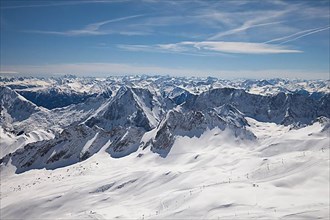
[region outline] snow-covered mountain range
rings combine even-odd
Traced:
[[[191,218],[195,216],[191,210],[197,211],[199,218],[234,217],[247,218],[251,212],[251,217],[300,217],[299,211],[304,209],[307,213],[300,216],[324,217],[329,214],[329,199],[317,197],[327,192],[329,164],[330,98],[329,81],[319,80],[312,81],[275,79],[269,80],[222,80],[214,78],[179,78],[164,76],[130,76],[101,78],[66,76],[58,78],[0,78],[0,126],[0,163],[1,177],[6,186],[1,188],[1,213],[7,218],[41,218],[57,217],[64,218],[156,218]],[[316,187],[320,190],[311,195],[312,200],[303,202],[293,209],[291,203],[286,205],[265,200],[251,210],[250,200],[235,194],[219,199],[210,195],[214,192],[237,189],[251,183],[255,189],[265,182],[263,190],[267,193],[267,187],[277,187],[269,195],[277,199],[290,198],[294,204],[299,200],[299,191],[311,186]],[[88,204],[78,207],[51,209],[33,207],[29,204],[16,201],[14,197],[40,191],[53,207],[62,199],[65,204],[69,201],[81,202],[68,189],[79,185],[80,179],[85,188],[82,193],[87,198]],[[47,184],[51,185],[64,176],[67,180],[62,190],[58,189],[52,193],[43,191]],[[125,196],[134,195],[139,204],[114,198],[120,194]],[[118,202],[117,209],[107,209],[101,204],[93,206],[98,201],[113,205]],[[311,173],[312,182],[308,181],[300,171],[308,168]],[[209,194],[211,200],[198,208],[197,204],[200,199],[206,199]],[[295,190],[292,196],[281,194],[288,188]],[[15,212],[17,206],[27,210],[24,214]],[[35,205],[44,202],[42,198],[34,197]],[[161,196],[161,201],[155,205],[157,190]],[[40,185],[35,188],[36,181],[31,180],[38,175]],[[149,184],[155,188],[155,193],[145,187]],[[248,198],[254,189],[246,191]],[[270,210],[282,210],[266,214]],[[128,207],[134,206],[132,213]]]

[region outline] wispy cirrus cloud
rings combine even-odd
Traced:
[[[288,48],[288,47],[271,44],[261,43],[239,42],[213,41],[201,41],[199,42],[186,41],[182,42],[169,44],[141,45],[118,45],[118,48],[125,50],[132,51],[157,52],[180,53],[186,53],[190,55],[201,54],[207,55],[240,54],[270,54],[293,53],[300,53],[303,51]]]
[[[198,49],[199,50],[208,50],[212,51],[228,53],[247,54],[270,54],[291,53],[299,53],[303,51],[298,50],[290,49],[286,47],[269,44],[260,43],[240,42],[236,42],[214,41],[204,41],[202,42],[183,42],[180,44],[184,45],[193,46],[193,47]]]
[[[330,26],[326,26],[328,27],[323,27],[310,29],[301,31],[298,32],[290,35],[278,38],[273,39],[265,42],[265,43],[278,42],[280,43],[278,44],[284,44],[289,42],[294,41],[307,36],[330,29]]]
[[[25,63],[33,63],[72,62],[67,64],[36,66],[15,66],[4,70],[18,72],[74,72],[81,73],[107,72],[145,73],[150,72],[159,73],[172,72],[179,73],[193,71],[164,68],[169,65],[191,68],[201,68],[203,72],[212,73],[207,68],[211,66],[237,70],[241,66],[253,70],[259,68],[295,68],[300,70],[294,75],[298,75],[301,69],[311,69],[316,67],[327,72],[323,75],[327,77],[329,48],[327,30],[329,30],[329,9],[327,1],[248,1],[205,1],[201,0],[185,1],[168,0],[164,1],[150,0],[143,1],[121,0],[108,1],[104,0],[62,1],[52,1],[7,2],[1,5],[1,33],[6,33],[6,36],[16,36],[5,38],[1,51],[9,52],[15,45],[15,56],[11,52],[4,56],[4,62],[19,64],[23,59]],[[116,57],[116,60],[125,60],[128,64],[100,63],[95,62],[107,60],[108,57]],[[36,46],[33,34],[26,37],[26,32],[42,35],[37,37],[45,40],[45,44]],[[262,64],[258,62],[261,56],[249,56],[258,54],[262,55],[273,54],[293,54],[284,56],[262,56]],[[131,35],[131,37],[103,37],[110,34]],[[90,11],[89,18],[94,20],[85,23],[86,11]],[[72,63],[74,62],[85,61],[90,58],[96,63]],[[65,40],[47,35],[62,36],[71,39]],[[90,50],[76,50],[77,46],[86,47]],[[190,55],[195,57],[172,56],[174,54]],[[132,65],[137,60],[146,66]],[[66,20],[73,18],[69,28]],[[20,13],[19,7],[26,11],[29,13]],[[202,58],[202,56],[223,56],[219,57]],[[105,4],[109,2],[119,2],[115,5]],[[321,58],[316,60],[310,59],[311,56]],[[39,29],[36,27],[45,27],[46,24],[48,29]],[[116,14],[121,14],[119,18],[112,17]],[[77,37],[76,41],[71,41],[73,37]],[[50,56],[41,56],[47,52]],[[227,57],[232,57],[240,59],[227,59]],[[95,3],[101,3],[101,5],[91,5]],[[56,16],[64,12],[64,16]],[[93,49],[89,45],[97,45]],[[294,54],[305,52],[298,56]],[[164,67],[158,67],[162,62]],[[309,48],[318,48],[313,51]],[[31,57],[25,60],[26,55]],[[303,38],[304,42],[297,40]],[[142,37],[132,35],[144,35]],[[137,53],[141,51],[149,53]],[[62,55],[64,50],[66,54]]]
[[[314,22],[320,22],[330,18],[329,7],[322,7],[311,4],[307,1],[290,2],[280,1],[269,1],[265,3],[275,7],[271,10],[261,10],[251,8],[245,12],[235,10],[231,13],[226,13],[226,20],[230,21],[225,28],[218,28],[221,30],[211,36],[206,40],[222,40],[228,36],[238,38],[242,37],[247,39],[250,41],[254,41],[255,39],[270,38],[277,35],[291,34],[298,31]],[[249,2],[245,2],[253,4],[258,2]],[[258,34],[262,31],[262,35]]]
[[[102,29],[102,26],[106,25],[110,23],[114,23],[123,21],[133,19],[144,16],[145,15],[141,14],[139,15],[135,15],[122,17],[103,21],[86,25],[84,28],[80,29],[69,30],[63,31],[53,31],[33,30],[29,30],[25,32],[44,34],[62,35],[67,36],[79,36],[98,35],[105,35],[112,34],[116,33],[124,35],[144,35],[147,33],[143,32],[136,31],[116,30]]]
[[[197,56],[201,57],[210,56],[229,56],[228,54],[220,53],[221,52],[201,51],[197,51],[183,46],[178,43],[176,44],[165,44],[145,45],[139,45],[125,44],[121,44],[117,45],[117,49],[118,48],[125,51],[136,52],[144,52],[157,53],[176,54],[192,56]]]
[[[208,40],[217,40],[223,38],[221,37],[237,34],[244,31],[254,28],[273,25],[282,23],[284,22],[280,20],[276,20],[276,19],[280,19],[292,9],[285,9],[287,10],[279,11],[258,12],[252,13],[237,13],[237,18],[235,18],[236,22],[240,22],[240,19],[243,19],[243,23],[237,27],[224,31],[218,33],[208,38]]]
[[[129,35],[138,35],[171,36],[185,37],[189,40],[197,39],[202,40],[223,40],[222,38],[228,36],[239,38],[234,40],[242,41],[239,36],[245,36],[247,41],[253,41],[257,38],[261,38],[262,41],[273,38],[272,33],[283,35],[288,34],[288,17],[296,15],[297,19],[301,19],[307,16],[316,18],[322,14],[319,8],[314,9],[303,4],[294,4],[278,1],[266,2],[269,4],[279,5],[279,8],[270,10],[259,10],[252,7],[245,11],[237,10],[237,5],[244,5],[250,3],[244,1],[240,3],[233,1],[224,2],[202,1],[195,1],[191,3],[184,1],[165,1],[161,2],[157,1],[147,2],[141,2],[151,7],[155,7],[156,11],[150,10],[147,15],[141,19],[137,19],[133,16],[123,17],[123,20],[131,20],[123,26],[107,30],[104,26],[110,23],[122,21],[109,20],[87,25],[83,28],[63,31],[53,30],[36,30],[26,31],[31,33],[61,35],[64,36],[90,36],[114,34]],[[52,2],[48,4],[40,4],[40,7],[55,5],[67,5],[95,3],[107,3],[120,2],[119,0],[109,1],[103,0],[89,1],[80,1]],[[247,31],[257,28],[260,30],[268,30],[262,35]],[[174,32],[168,29],[180,26],[180,29]],[[192,4],[200,7],[193,7],[188,11],[183,9],[191,6]],[[223,8],[234,8],[229,12]],[[157,10],[162,6],[162,11]],[[193,30],[188,27],[194,26]],[[258,3],[252,1],[253,5]],[[291,33],[297,30],[292,29]]]

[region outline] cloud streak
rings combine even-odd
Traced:
[[[231,35],[236,34],[243,31],[258,27],[267,26],[281,23],[283,23],[279,21],[277,22],[260,23],[258,24],[248,24],[254,22],[249,22],[245,23],[241,26],[237,28],[222,32],[219,33],[207,39],[210,40],[216,40],[221,38],[222,37]]]
[[[53,30],[37,30],[25,31],[32,33],[68,36],[91,36],[117,34],[126,35],[154,35],[159,36],[170,35],[184,37],[188,40],[207,40],[211,41],[218,40],[223,40],[222,38],[228,36],[239,37],[234,40],[243,41],[252,41],[259,40],[264,41],[273,37],[270,32],[285,35],[289,27],[285,26],[283,28],[281,24],[287,25],[291,22],[287,19],[296,14],[297,19],[303,19],[301,14],[308,7],[300,4],[268,2],[268,4],[280,5],[280,8],[275,10],[262,10],[250,8],[246,11],[237,10],[237,2],[227,2],[223,3],[198,1],[191,3],[184,1],[174,1],[171,3],[168,1],[151,3],[147,1],[142,3],[151,6],[152,10],[147,12],[148,16],[138,20],[133,16],[130,22],[124,23],[127,25],[106,30],[103,26],[112,22],[120,22],[120,20],[116,21],[103,21],[88,25],[80,29],[67,30],[63,31]],[[105,3],[122,2],[119,0],[111,1],[101,0],[89,1],[74,1],[46,4],[40,4],[40,7],[49,6],[94,3]],[[259,35],[252,32],[245,32],[251,29],[259,28],[262,30],[266,30],[268,26],[277,27],[266,31],[263,35]],[[194,7],[188,12],[181,9],[195,4],[201,7]],[[168,31],[168,27],[175,27],[180,26],[182,31]],[[316,19],[319,15],[310,6],[309,9]],[[234,5],[234,10],[229,12],[223,9],[230,6]],[[190,26],[193,25],[197,28],[185,29],[185,26]],[[163,11],[160,12],[156,5],[162,6]],[[243,6],[248,3],[242,2]],[[178,5],[173,8],[173,4]],[[126,20],[130,20],[129,16]],[[27,4],[26,7],[31,7]],[[221,32],[215,33],[220,30]],[[39,5],[34,6],[39,7]]]
[[[233,35],[250,29],[259,27],[268,26],[276,24],[283,23],[283,21],[277,21],[273,19],[281,18],[286,14],[292,10],[289,7],[288,9],[281,11],[269,11],[265,12],[243,13],[236,13],[235,16],[237,17],[234,19],[238,21],[245,18],[243,24],[238,27],[221,32],[218,33],[207,39],[209,40],[217,40],[225,36]]]
[[[51,31],[31,30],[25,32],[44,34],[62,35],[67,36],[80,36],[99,35],[107,35],[116,33],[124,35],[142,35],[146,34],[144,32],[132,31],[122,31],[106,30],[102,30],[102,26],[106,25],[110,23],[114,23],[132,19],[144,16],[145,15],[139,14],[141,15],[135,15],[117,18],[103,21],[95,23],[90,24],[81,29],[77,29],[64,31]]]
[[[197,54],[201,53],[207,55],[207,53],[211,53],[208,55],[222,55],[223,53],[228,54],[271,54],[294,53],[299,53],[303,52],[299,50],[289,49],[288,47],[270,44],[262,43],[238,42],[214,41],[201,41],[199,42],[186,41],[182,42],[169,44],[143,45],[117,45],[121,49],[131,51],[157,52],[183,53]]]
[[[294,41],[307,36],[313,34],[323,31],[328,30],[330,27],[329,25],[328,27],[312,31],[296,37],[295,38],[289,39],[285,41],[280,43],[281,44],[283,44]]]
[[[259,43],[239,42],[235,42],[213,41],[204,41],[202,42],[183,42],[180,44],[185,45],[190,45],[198,49],[199,50],[208,50],[212,51],[228,53],[245,54],[270,54],[291,53],[298,53],[303,52],[298,50],[289,49],[285,47],[269,44]]]
[[[326,26],[328,27],[323,27],[310,29],[301,31],[298,32],[290,35],[278,38],[277,38],[264,42],[265,43],[277,42],[280,41],[279,45],[280,44],[282,44],[296,40],[309,35],[323,31],[328,30],[330,27],[330,26]],[[285,41],[282,41],[283,40]]]

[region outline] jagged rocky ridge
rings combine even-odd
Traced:
[[[34,113],[40,110],[38,106],[22,97],[16,92],[7,87],[0,87],[0,108],[1,120],[2,122],[7,121],[8,123],[12,123],[16,121],[22,121],[28,118]]]
[[[288,125],[292,124],[297,125],[302,125],[311,124],[317,117],[324,116],[329,117],[330,113],[329,114],[330,93],[326,94],[319,99],[315,99],[311,96],[308,96],[297,93],[285,93],[281,92],[274,95],[264,96],[248,93],[241,89],[225,88],[218,89],[214,89],[195,96],[189,99],[184,103],[184,107],[190,109],[198,110],[206,108],[215,107],[230,103],[242,112],[245,116],[253,118],[259,121],[268,122],[274,122],[278,124]]]
[[[220,128],[222,130],[231,129],[235,138],[251,139],[255,138],[254,134],[245,129],[248,124],[242,113],[233,106],[229,104],[224,105],[219,107],[206,109],[198,111],[194,110],[189,110],[175,109],[169,111],[164,119],[157,128],[155,137],[154,137],[146,144],[149,144],[153,152],[156,152],[165,157],[169,152],[176,136],[187,136],[191,137],[195,136],[200,137],[206,129],[212,129],[216,127]]]
[[[61,108],[50,110],[43,109],[28,101],[9,88],[2,86],[0,91],[1,99],[1,121],[17,121],[16,128],[23,127],[28,131],[31,120],[38,118],[47,118],[40,126],[45,129],[60,123],[62,129],[56,130],[55,138],[28,144],[23,148],[17,150],[1,159],[1,164],[5,165],[10,161],[17,169],[17,173],[36,168],[43,168],[52,169],[69,165],[86,159],[101,150],[108,152],[113,157],[119,158],[134,152],[139,148],[148,149],[164,158],[168,154],[177,136],[199,136],[207,129],[219,128],[223,130],[228,129],[232,131],[234,138],[254,140],[255,135],[245,128],[249,125],[244,117],[250,117],[259,121],[272,122],[285,125],[302,126],[313,123],[320,115],[329,119],[330,98],[328,93],[322,95],[317,98],[311,94],[291,93],[280,93],[265,96],[249,93],[241,89],[225,88],[212,89],[198,94],[194,94],[177,86],[168,92],[164,89],[157,90],[150,88],[143,88],[132,86],[123,86],[116,91],[114,96],[106,96],[102,95],[90,97],[83,103]],[[63,120],[63,114],[72,120]],[[147,132],[153,134],[146,137]]]

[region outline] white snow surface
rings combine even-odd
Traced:
[[[12,153],[18,149],[23,147],[27,144],[35,142],[44,140],[48,140],[54,138],[54,134],[53,133],[42,130],[37,130],[24,134],[17,136],[9,132],[4,131],[4,129],[0,127],[0,138],[1,136],[0,145],[0,158],[1,158],[10,153]]]
[[[1,171],[1,219],[329,219],[329,130],[323,131],[323,126],[318,122],[304,128],[296,129],[272,123],[262,123],[248,117],[249,129],[257,136],[256,140],[244,140],[233,136],[230,130],[221,130],[217,128],[207,130],[199,137],[176,137],[174,144],[167,157],[163,158],[149,150],[140,148],[135,152],[123,158],[111,158],[109,154],[103,150],[84,161],[65,167],[52,170],[31,170],[17,175],[10,162]]]

